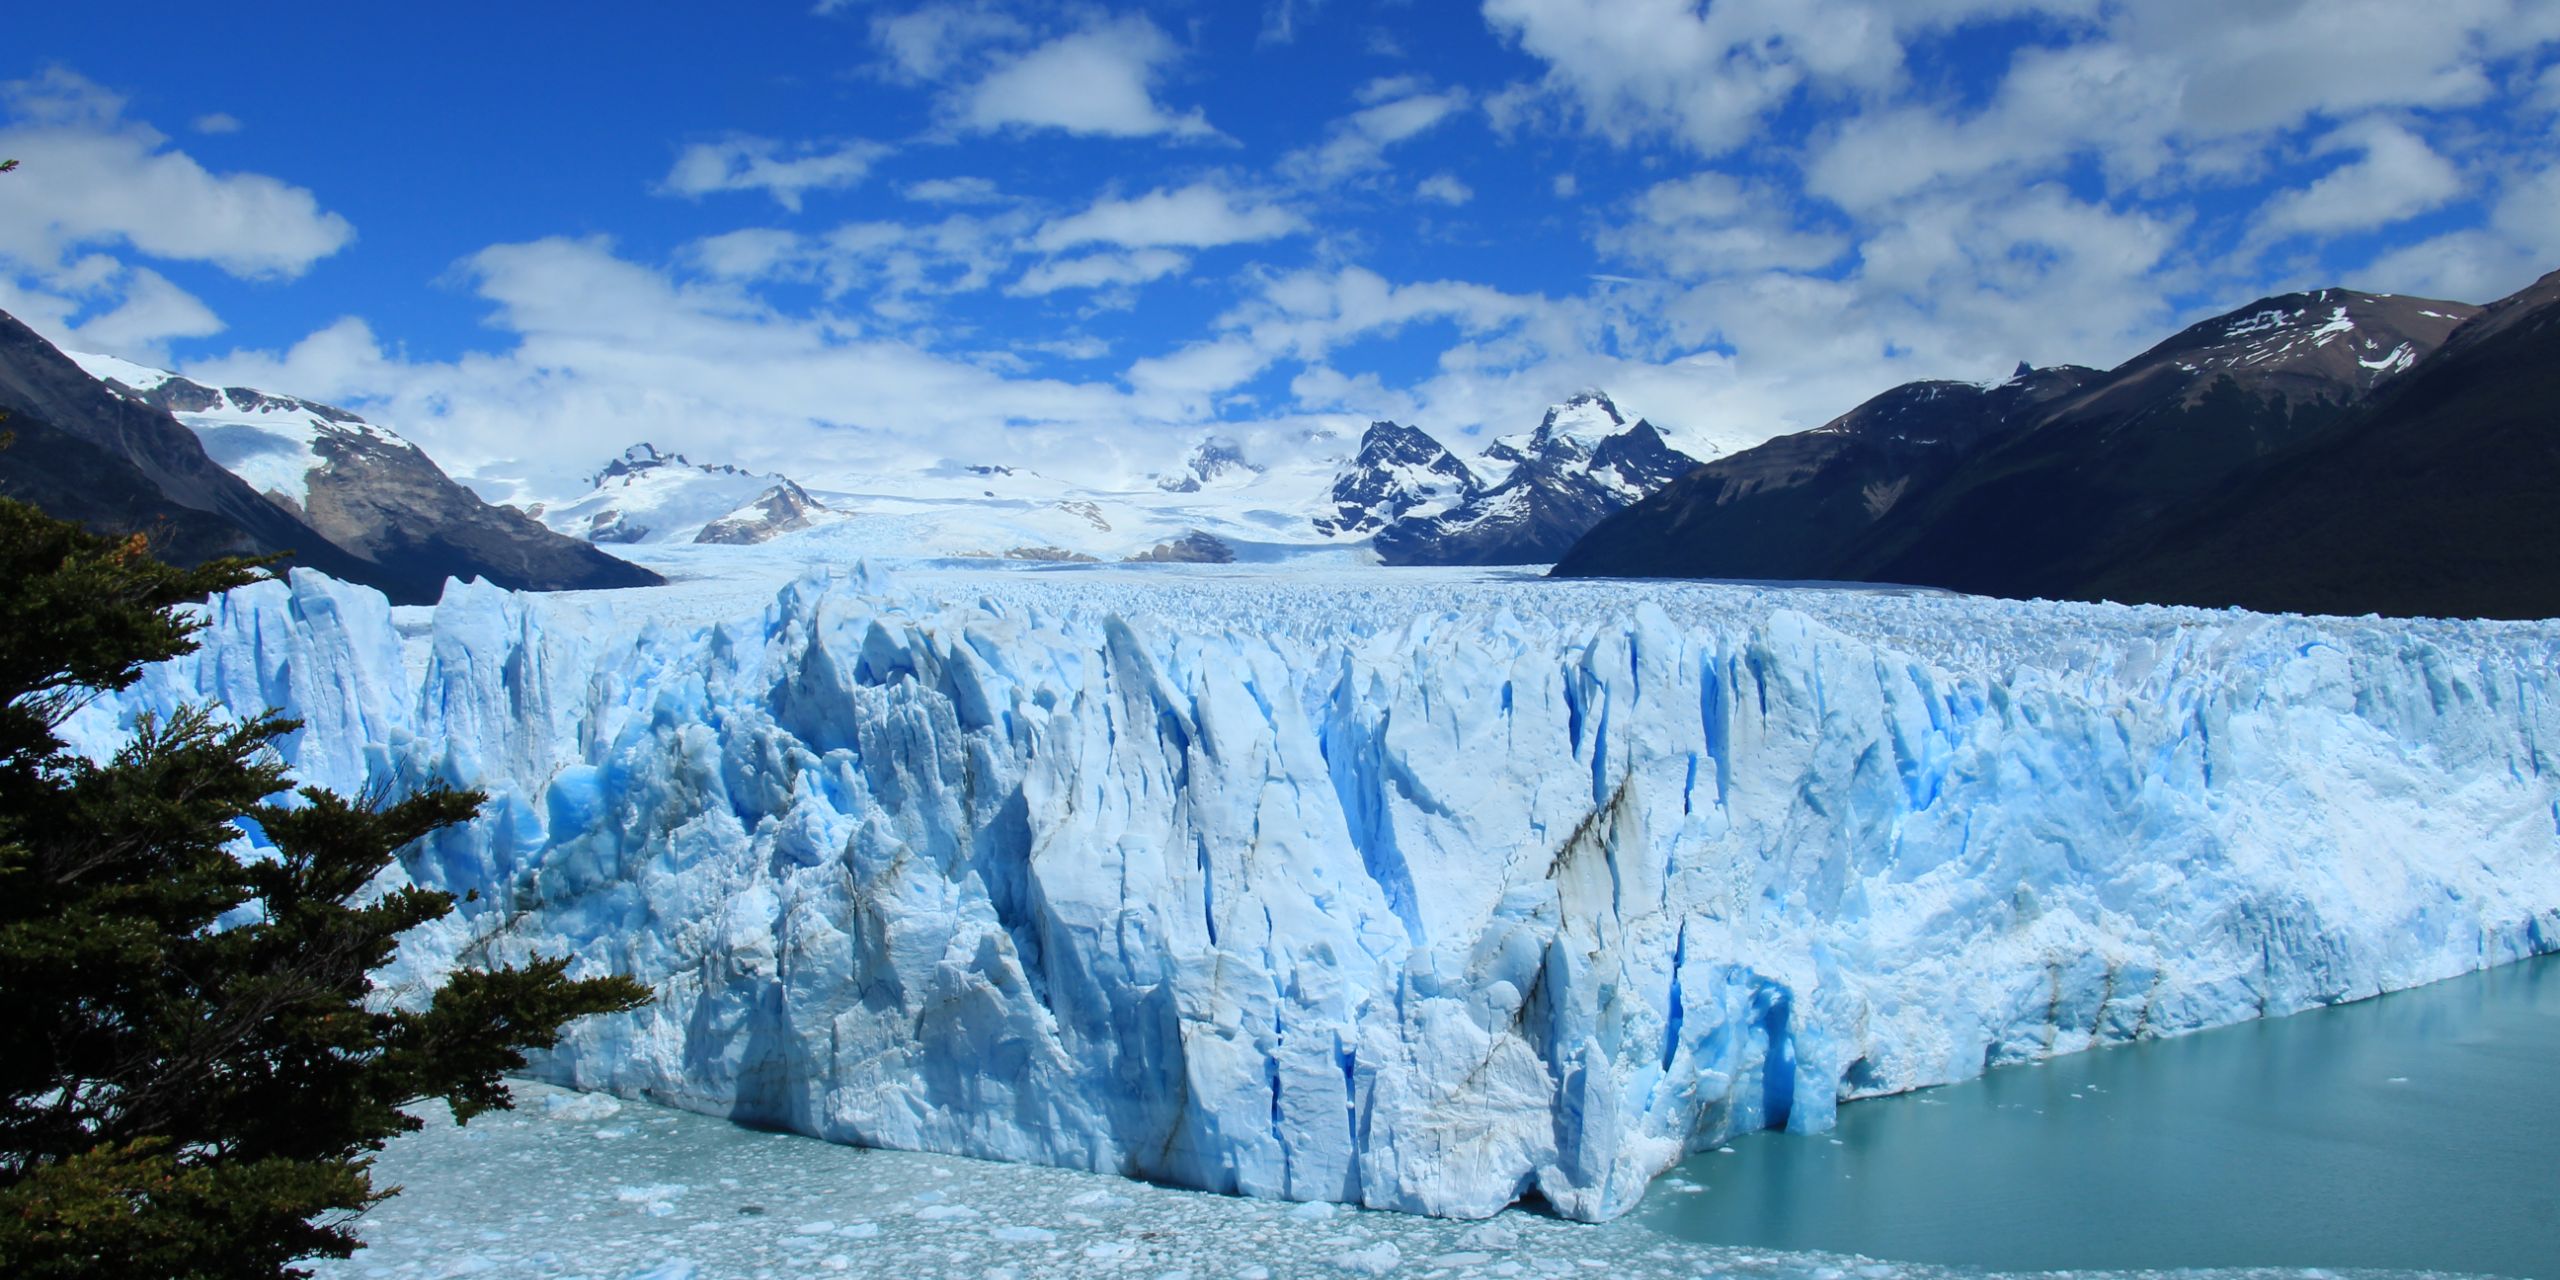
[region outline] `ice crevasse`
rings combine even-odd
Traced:
[[[1992,1065],[2358,998],[2560,948],[2560,625],[2384,622],[1697,586],[1357,581],[1264,584],[992,574],[961,584],[858,574],[794,582],[758,614],[705,625],[649,621],[648,597],[533,597],[457,583],[434,612],[422,679],[381,597],[301,571],[213,602],[203,649],[81,713],[76,736],[101,750],[142,711],[210,697],[304,719],[286,754],[306,781],[343,789],[441,780],[490,792],[484,814],[409,851],[407,876],[478,900],[409,940],[390,980],[549,953],[654,985],[650,1008],[581,1024],[537,1068],[545,1077],[855,1143],[1092,1168],[1220,1191],[1480,1216],[1532,1195],[1576,1219],[1614,1216],[1684,1153],[1750,1128],[1825,1129],[1841,1099],[1965,1079]]]

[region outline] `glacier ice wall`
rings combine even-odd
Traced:
[[[1533,1193],[1573,1218],[1613,1216],[1684,1152],[1754,1127],[1827,1128],[1839,1099],[1967,1078],[1990,1065],[2357,998],[2560,947],[2559,627],[2352,621],[1655,584],[1130,581],[990,575],[961,585],[803,579],[757,615],[704,626],[649,619],[649,598],[544,598],[455,585],[434,614],[420,681],[378,596],[301,573],[215,603],[205,649],[85,714],[81,732],[104,744],[140,709],[210,695],[307,719],[290,753],[307,778],[340,788],[439,779],[491,792],[484,816],[410,852],[411,877],[479,900],[405,951],[405,972],[551,952],[652,983],[651,1008],[580,1025],[540,1067],[550,1077],[856,1143],[1065,1164],[1249,1194],[1479,1216]]]

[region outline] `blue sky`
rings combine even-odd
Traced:
[[[57,5],[16,16],[0,72],[0,151],[25,163],[0,184],[0,305],[64,343],[351,404],[415,436],[454,467],[584,465],[636,439],[808,472],[1004,457],[1106,475],[1147,471],[1206,431],[1277,451],[1313,428],[1395,417],[1448,436],[1525,428],[1547,402],[1592,385],[1694,441],[1734,444],[1816,424],[1899,380],[1999,377],[2018,361],[2115,363],[2195,316],[2285,288],[2332,284],[2487,301],[2560,264],[2560,5],[2549,0],[1716,0],[1069,5],[838,0],[740,6],[119,6],[113,22]]]

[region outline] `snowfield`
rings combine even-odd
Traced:
[[[648,1010],[582,1024],[537,1068],[546,1079],[858,1144],[1068,1166],[1247,1195],[1480,1218],[1533,1195],[1571,1219],[1613,1217],[1679,1156],[1750,1128],[1826,1129],[1838,1100],[1972,1077],[1988,1066],[2354,999],[2560,948],[2560,625],[2401,623],[1682,583],[1550,582],[1455,572],[920,567],[745,586],[711,577],[664,590],[540,598],[469,585],[397,620],[377,595],[303,573],[217,601],[203,652],[84,712],[81,740],[101,750],[143,709],[209,696],[306,720],[287,753],[306,779],[338,788],[441,780],[490,792],[484,816],[411,852],[408,875],[479,901],[407,945],[393,987],[450,966],[559,952],[655,986]]]

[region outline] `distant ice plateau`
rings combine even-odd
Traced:
[[[478,900],[409,941],[388,981],[394,994],[447,967],[558,953],[653,985],[649,1009],[581,1024],[536,1068],[544,1078],[854,1143],[1097,1169],[1212,1190],[1475,1218],[1533,1196],[1573,1219],[1613,1217],[1679,1156],[1746,1129],[1827,1129],[1838,1100],[1969,1078],[1992,1065],[2300,1010],[2560,949],[2560,625],[2382,622],[1689,583],[1545,582],[1466,574],[1162,569],[810,574],[748,604],[728,585],[535,597],[464,585],[416,612],[307,572],[215,601],[201,650],[81,713],[76,739],[103,751],[144,711],[207,698],[303,719],[285,754],[306,781],[341,789],[444,781],[490,792],[483,816],[410,851],[407,876]]]

